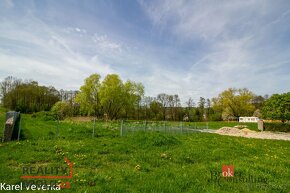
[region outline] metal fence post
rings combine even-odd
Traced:
[[[195,121],[195,125],[194,128],[197,129],[196,123]]]
[[[144,131],[146,131],[146,129],[147,123],[145,119],[144,124]]]
[[[21,126],[21,115],[19,111],[19,117],[20,121],[19,119],[19,124],[18,137],[17,136],[18,142],[20,140]]]
[[[206,129],[208,129],[208,122],[206,122]]]
[[[93,130],[92,137],[96,136],[95,135],[95,129],[96,121],[96,117],[94,117]]]
[[[164,120],[164,130],[166,134],[166,122]]]
[[[121,120],[120,134],[120,136],[123,136],[123,120]]]
[[[58,138],[59,130],[59,117],[57,115],[57,121],[56,134],[56,138]]]

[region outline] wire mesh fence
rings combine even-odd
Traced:
[[[214,129],[218,129],[225,126],[229,126],[232,127],[238,124],[237,122],[185,122],[163,121],[141,121],[123,120],[108,121],[95,119],[94,117],[75,117],[60,121],[61,120],[50,119],[39,117],[35,117],[32,115],[23,114],[21,117],[21,121],[20,125],[21,131],[20,140],[31,139],[41,139],[45,140],[64,139],[82,139],[96,137],[101,137],[106,135],[115,137],[117,136],[121,136],[140,131],[151,132],[158,132],[176,134],[188,134],[196,132],[213,132]],[[0,123],[5,123],[5,114],[0,114]],[[1,128],[0,133],[1,139],[5,131]],[[257,127],[255,123],[253,123],[252,128]]]
[[[133,133],[135,132],[142,131],[146,132],[149,131],[153,131],[165,133],[178,134],[187,134],[195,132],[199,132],[203,130],[205,130],[203,131],[209,130],[209,126],[208,122],[199,123],[189,122],[178,122],[158,121],[139,121],[135,122],[129,121],[121,121],[120,126],[120,136],[123,136],[129,133]]]

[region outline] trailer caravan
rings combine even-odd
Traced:
[[[239,117],[239,122],[252,122],[257,123],[259,120],[259,118],[257,117]]]

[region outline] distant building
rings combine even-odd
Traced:
[[[258,122],[259,118],[257,117],[239,117],[239,122]]]

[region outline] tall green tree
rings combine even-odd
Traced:
[[[126,118],[134,118],[135,116],[135,111],[137,115],[136,116],[138,120],[140,116],[141,102],[142,97],[144,97],[144,87],[141,83],[137,83],[133,81],[128,80],[124,85],[126,97],[124,108],[126,114]]]
[[[100,102],[100,97],[99,95],[101,83],[100,85],[100,75],[98,74],[92,74],[87,78],[85,79],[84,84],[85,85],[81,86],[80,91],[77,95],[76,98],[76,102],[80,104],[80,110],[82,114],[99,116],[101,115]]]
[[[290,120],[290,92],[282,94],[276,94],[272,95],[268,100],[267,99],[262,109],[262,113],[263,117],[267,119],[280,120],[283,122],[287,121],[285,120]]]
[[[251,116],[252,116],[253,113],[255,109],[254,105],[252,103],[252,99],[254,98],[254,94],[246,88],[242,89],[229,88],[221,93],[217,98],[213,98],[213,107],[218,113],[219,111],[222,113],[223,119],[227,119],[230,117]]]
[[[100,103],[102,108],[104,112],[108,117],[110,119],[116,119],[120,117],[120,113],[121,111],[128,102],[127,99],[127,95],[125,87],[122,81],[118,75],[116,74],[110,74],[105,77],[105,78],[102,83],[100,89]]]

